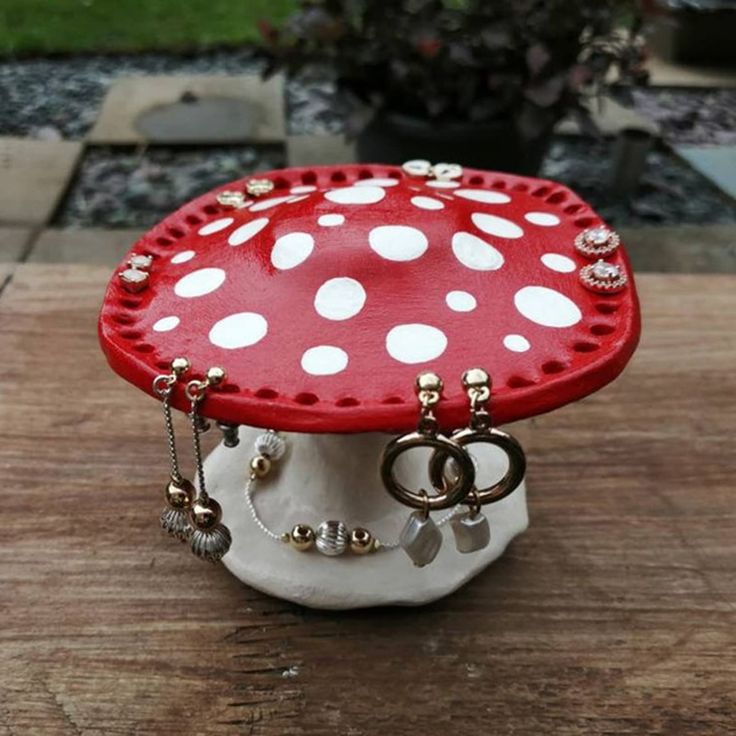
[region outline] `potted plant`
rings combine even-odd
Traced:
[[[417,157],[522,173],[537,172],[555,125],[565,114],[575,114],[585,123],[590,120],[589,105],[610,85],[641,77],[641,45],[637,42],[638,16],[633,1],[597,0],[299,0],[297,10],[278,28],[262,26],[265,42],[261,50],[268,60],[266,75],[280,69],[295,73],[317,64],[329,70],[348,105],[347,132],[356,137],[359,160],[397,163]]]

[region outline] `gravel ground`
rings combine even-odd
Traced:
[[[28,136],[49,139],[81,139],[93,125],[108,88],[117,77],[152,74],[253,74],[260,72],[261,65],[251,52],[229,50],[199,54],[191,57],[157,54],[73,57],[66,59],[44,59],[0,62],[0,135]],[[341,127],[341,118],[333,87],[319,72],[292,79],[287,86],[287,108],[290,134],[325,134],[337,132]]]
[[[736,223],[736,203],[674,154],[662,147],[650,151],[640,187],[634,196],[627,199],[614,196],[607,186],[612,170],[611,142],[569,137],[557,139],[552,145],[543,165],[541,175],[566,184],[592,205],[605,220],[616,226],[700,224]]]
[[[149,227],[190,199],[218,185],[253,171],[284,166],[284,155],[279,147],[265,148],[238,147],[174,148],[155,147],[141,153],[115,148],[95,148],[88,150],[55,224],[63,226],[95,227]],[[736,205],[724,197],[696,172],[667,151],[655,150],[650,153],[644,181],[636,197],[629,201],[615,200],[605,186],[610,174],[610,144],[566,137],[557,139],[552,146],[540,175],[565,183],[578,192],[606,219],[614,225],[723,223],[736,222]]]
[[[153,74],[221,74],[257,73],[261,67],[251,51],[244,49],[199,53],[195,56],[156,54],[74,57],[0,62],[0,134],[80,139],[90,129],[109,84],[119,76]],[[711,90],[668,88],[645,88],[632,90],[635,110],[662,124],[665,139],[672,144],[736,144],[736,89]],[[287,105],[290,134],[326,134],[339,132],[342,127],[340,109],[333,87],[320,71],[291,80],[287,86]]]
[[[246,173],[284,165],[284,153],[280,149],[246,147],[152,148],[142,153],[122,149],[88,148],[75,181],[57,216],[57,224],[74,226],[147,227],[195,195]],[[151,74],[259,73],[260,65],[250,50],[226,50],[188,57],[163,54],[73,57],[66,59],[43,59],[0,62],[0,134],[38,137],[44,139],[81,139],[92,126],[109,84],[119,76]],[[736,205],[673,154],[661,148],[650,152],[645,179],[635,198],[629,201],[615,201],[605,185],[610,176],[610,143],[575,138],[556,138],[541,175],[566,183],[591,202],[605,218],[618,225],[736,222]],[[633,91],[635,109],[661,123],[666,141],[681,144],[736,144],[736,90],[676,90],[659,88]],[[290,80],[286,87],[289,134],[336,134],[342,130],[342,113],[334,90],[325,73],[315,72]]]
[[[62,226],[89,227],[150,227],[191,199],[217,186],[257,170],[284,167],[284,154],[280,147],[259,148],[234,146],[233,147],[179,148],[158,147],[148,149],[141,153],[127,149],[96,147],[87,151],[73,183],[59,211],[55,224]]]
[[[684,145],[736,145],[736,89],[720,89],[704,90],[665,88],[644,88],[633,90],[634,107],[642,116],[654,120],[660,124],[664,139],[673,144]]]

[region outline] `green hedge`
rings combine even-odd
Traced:
[[[162,50],[187,51],[225,45],[236,45],[258,40],[257,20],[279,21],[293,8],[294,0],[0,0],[0,54],[11,55],[81,52],[109,52]]]

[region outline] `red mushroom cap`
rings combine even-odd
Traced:
[[[172,358],[185,355],[192,363],[192,377],[201,377],[210,366],[223,366],[229,378],[204,402],[203,413],[220,421],[304,432],[351,432],[408,430],[415,426],[418,412],[413,383],[418,372],[432,370],[444,378],[445,392],[437,413],[444,427],[461,427],[469,418],[460,376],[468,368],[483,367],[493,376],[492,414],[498,424],[539,414],[586,396],[615,378],[632,355],[639,337],[639,309],[629,264],[621,247],[605,257],[629,280],[617,293],[598,293],[582,283],[579,270],[592,262],[573,245],[581,231],[601,224],[600,218],[570,190],[554,182],[467,169],[457,181],[412,177],[397,167],[352,165],[279,170],[258,176],[274,182],[274,190],[235,208],[218,205],[217,194],[227,190],[246,191],[246,179],[231,183],[190,202],[141,237],[108,285],[99,324],[101,345],[114,371],[149,394],[154,376],[167,371]],[[153,256],[146,285],[136,293],[120,278],[133,254]],[[181,385],[174,393],[173,405],[188,409]]]

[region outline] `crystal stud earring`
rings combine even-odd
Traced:
[[[576,236],[574,243],[576,250],[587,258],[600,258],[611,254],[616,251],[620,244],[620,238],[618,234],[601,225],[583,231]]]
[[[152,265],[153,259],[150,255],[140,254],[132,254],[127,263],[127,268],[118,274],[121,284],[126,291],[133,293],[138,293],[146,289],[149,283],[150,276],[148,272]]]
[[[219,193],[216,197],[217,203],[223,207],[230,209],[235,209],[243,207],[246,201],[246,198],[243,192],[231,190],[226,190]]]
[[[590,291],[601,294],[611,294],[619,292],[626,287],[628,280],[626,275],[618,264],[609,263],[603,260],[599,260],[594,263],[584,266],[580,271],[579,277],[582,284]]]
[[[250,179],[246,184],[246,190],[249,195],[253,197],[259,197],[271,193],[275,187],[273,181],[266,179]]]

